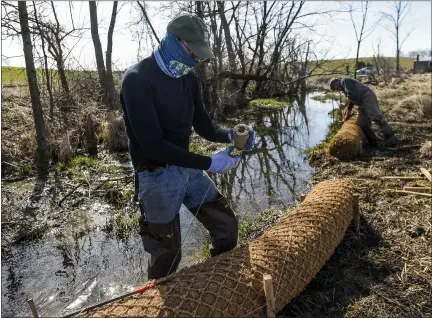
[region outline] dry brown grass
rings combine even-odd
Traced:
[[[3,177],[7,174],[12,174],[31,171],[34,167],[34,162],[36,150],[36,137],[33,117],[29,93],[27,88],[17,87],[19,88],[5,88],[2,92],[2,159]],[[45,123],[48,131],[53,162],[66,162],[71,159],[79,152],[84,153],[86,140],[85,135],[86,127],[85,123],[86,114],[90,113],[94,119],[96,124],[96,128],[100,130],[100,123],[105,116],[105,111],[99,107],[97,103],[90,100],[85,103],[75,104],[73,111],[61,111],[56,107],[54,111],[53,119],[48,117],[49,112],[47,103],[43,100]]]
[[[29,101],[26,97],[16,93],[12,97],[6,89],[2,94],[2,153],[2,173],[10,171],[16,171],[26,166],[31,165],[35,156],[36,148],[36,140],[32,112]]]
[[[423,158],[432,158],[432,141],[428,140],[430,141],[425,142],[421,148],[420,149],[420,157]]]
[[[58,161],[64,163],[69,162],[74,156],[76,151],[77,150],[72,147],[70,139],[70,135],[69,133],[65,133],[63,137],[55,144],[57,156],[58,156]]]
[[[391,109],[390,113],[397,115],[402,115],[406,118],[412,118],[421,117],[432,118],[432,99],[430,95],[416,94],[414,95],[409,95],[401,100]]]
[[[123,117],[120,112],[116,112],[112,114],[109,114],[106,120],[102,124],[101,136],[105,145],[107,149],[113,152],[119,151],[123,151],[128,149],[128,139],[125,126]]]

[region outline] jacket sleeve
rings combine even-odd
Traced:
[[[194,76],[194,105],[193,126],[198,135],[212,142],[230,143],[229,136],[230,129],[223,128],[211,119],[206,109],[202,99],[202,95],[200,82],[196,76]]]
[[[142,80],[137,72],[133,72],[126,75],[122,84],[122,93],[129,122],[132,130],[140,146],[143,150],[151,159],[161,161],[166,163],[172,165],[203,170],[207,170],[210,166],[211,162],[211,158],[193,153],[179,147],[165,140],[159,124],[159,120],[156,112],[153,99],[154,95],[150,83]]]

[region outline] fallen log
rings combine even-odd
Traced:
[[[330,180],[319,183],[297,208],[286,216],[278,225],[265,232],[261,237],[245,246],[240,247],[196,265],[181,270],[169,276],[166,283],[148,290],[141,294],[136,294],[79,315],[84,317],[119,316],[164,317],[266,317],[266,300],[263,285],[263,275],[270,274],[273,281],[274,312],[278,312],[304,289],[320,270],[342,240],[347,229],[354,216],[356,207],[354,192],[354,187],[348,181]]]
[[[353,116],[344,122],[341,128],[332,139],[329,144],[328,150],[331,155],[341,160],[350,160],[363,153],[363,145],[366,141],[366,138],[361,128],[356,124],[357,116]]]

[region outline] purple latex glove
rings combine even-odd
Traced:
[[[240,159],[240,157],[239,156],[231,157],[230,154],[234,148],[235,147],[231,146],[222,151],[221,151],[212,156],[211,157],[212,162],[208,170],[207,171],[214,173],[224,173],[233,168],[236,167]]]

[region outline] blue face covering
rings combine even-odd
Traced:
[[[198,64],[185,50],[183,46],[177,38],[171,33],[167,32],[167,33],[162,40],[159,46],[155,51],[154,54],[158,65],[163,72],[169,76],[174,78],[178,78],[187,74],[191,69],[193,67]]]

